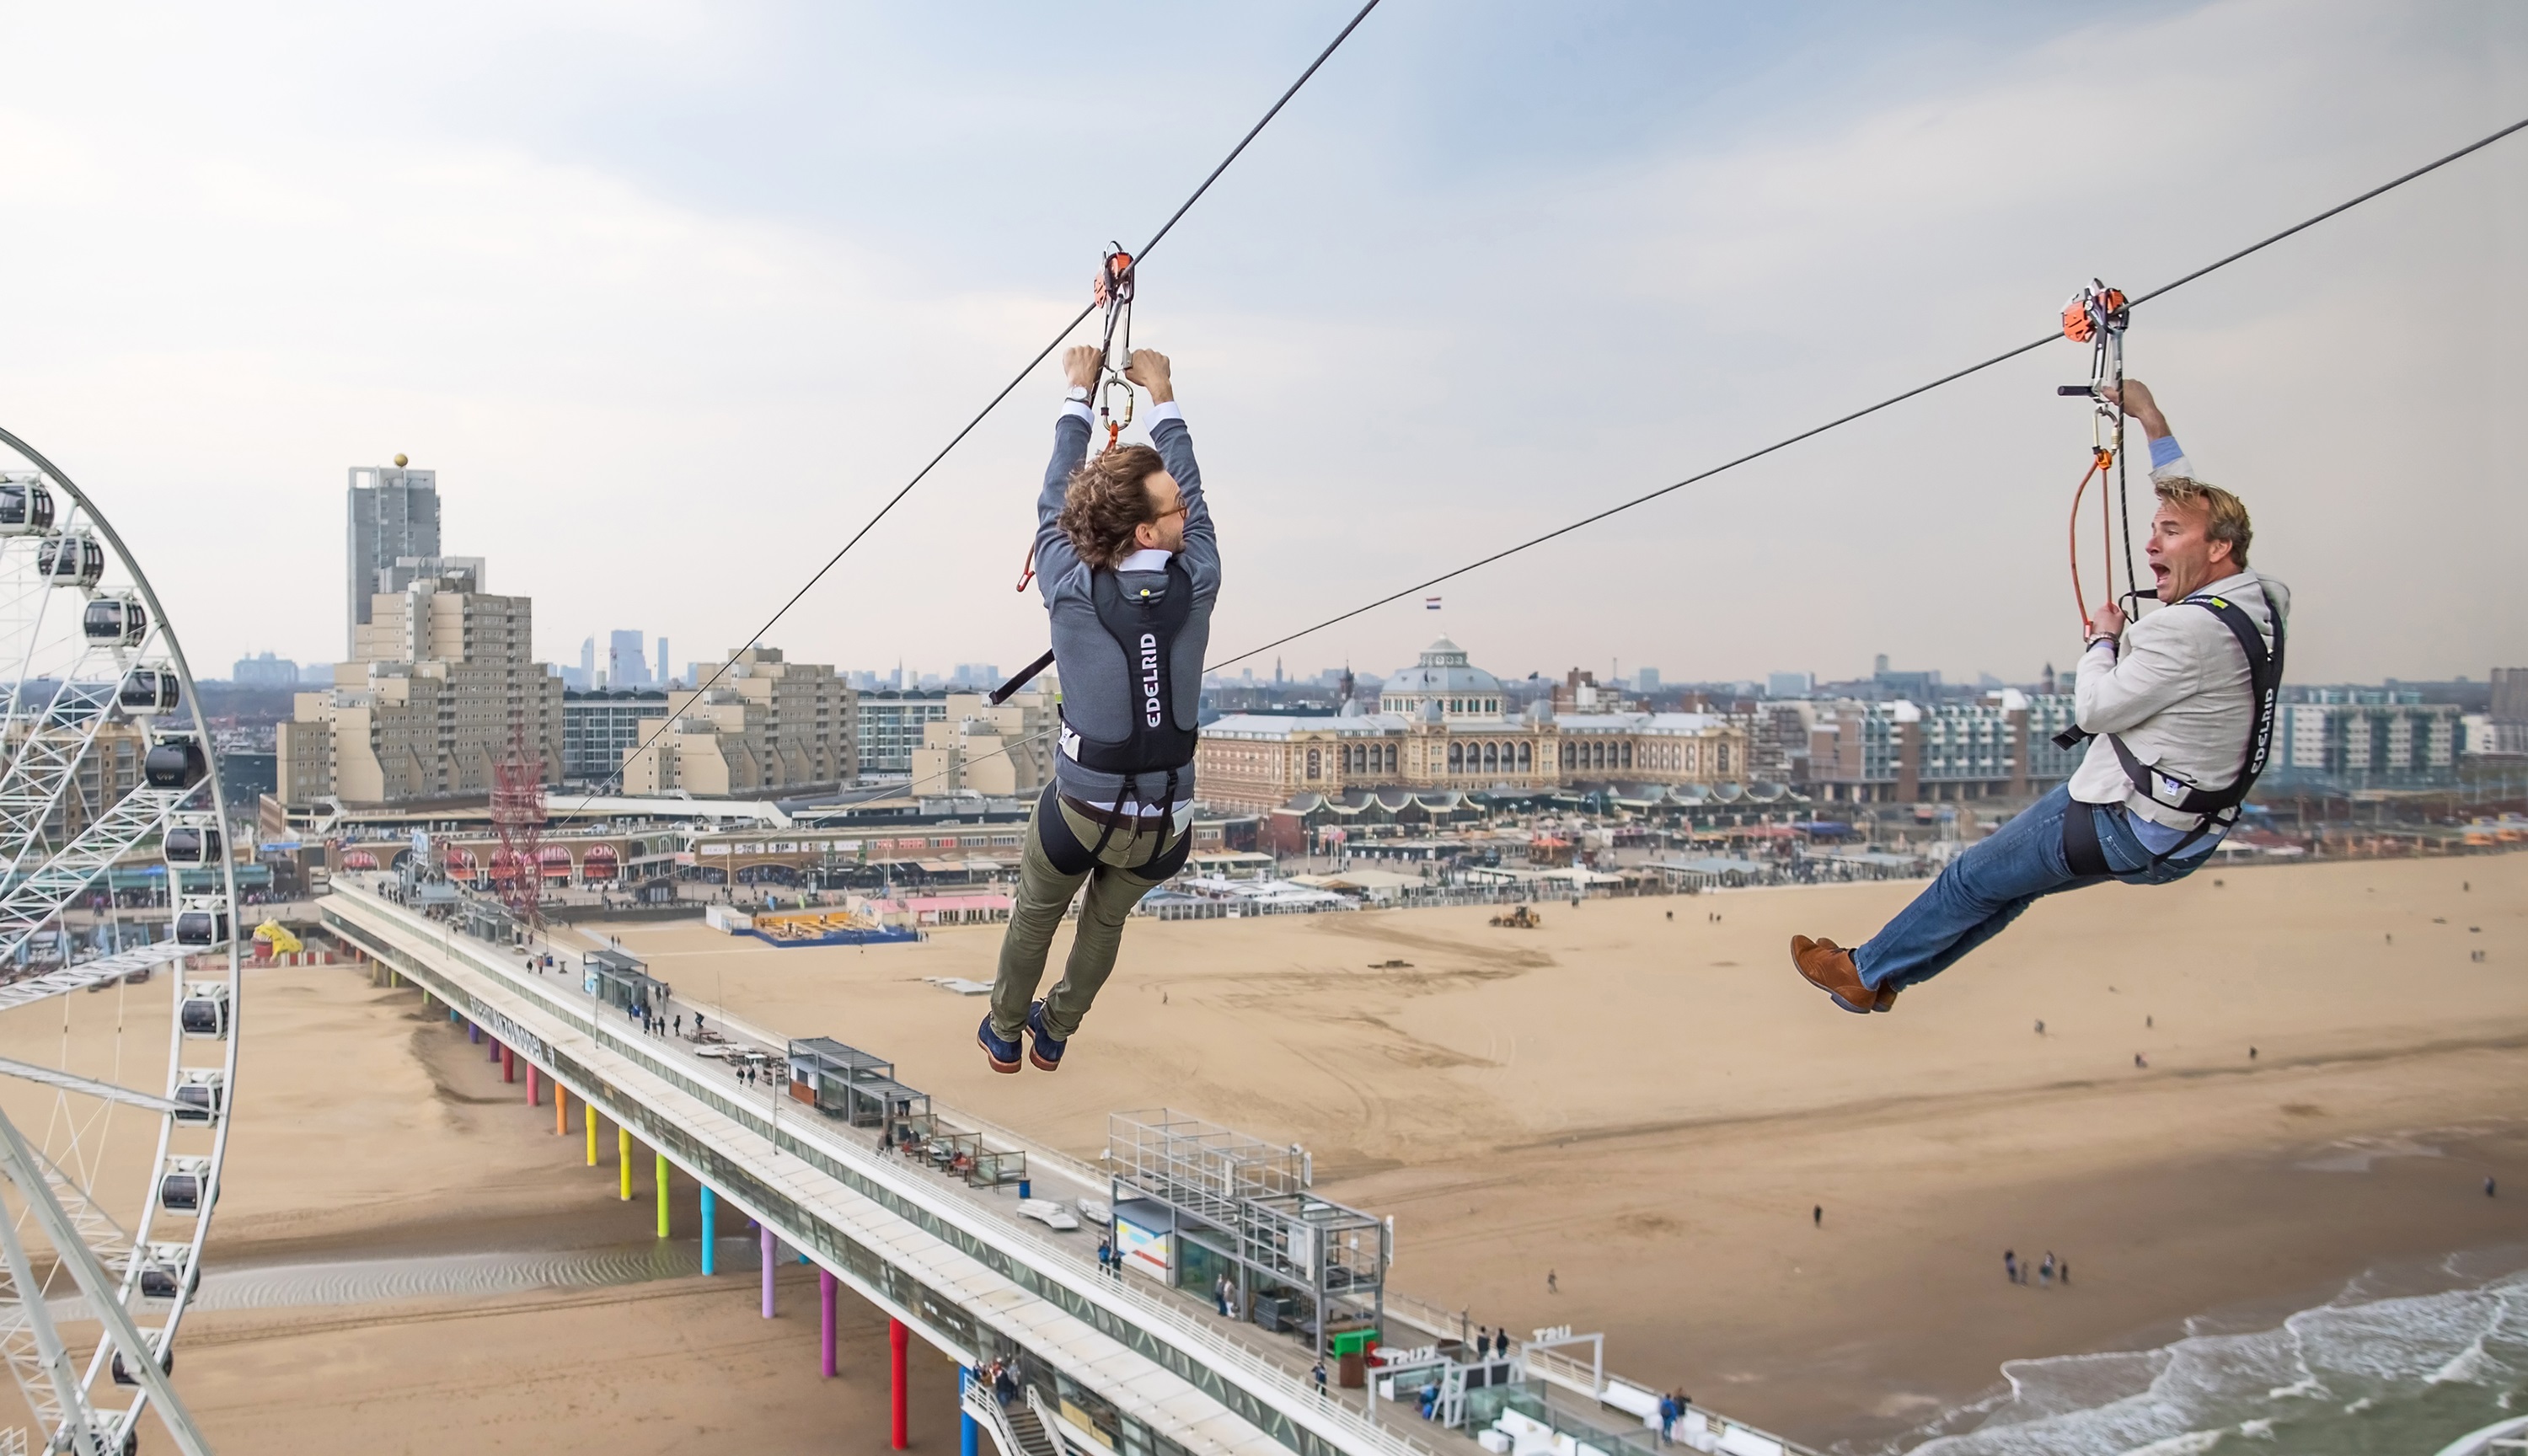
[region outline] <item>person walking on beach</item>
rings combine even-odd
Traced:
[[[1090,457],[1090,396],[1103,368],[1100,348],[1085,344],[1067,350],[1063,365],[1072,390],[1056,422],[1055,450],[1038,497],[1034,557],[1063,693],[1062,725],[1052,780],[1035,801],[1022,854],[1019,889],[1001,949],[990,1008],[976,1035],[994,1072],[1018,1073],[1024,1036],[1028,1064],[1052,1072],[1113,968],[1127,916],[1140,899],[1182,869],[1190,846],[1198,702],[1211,614],[1222,582],[1219,554],[1188,432],[1174,398],[1170,360],[1153,350],[1135,349],[1126,377],[1151,396],[1151,445],[1113,446]],[[1085,886],[1063,978],[1043,999],[1036,999],[1052,937]]]
[[[2144,886],[2170,883],[2199,869],[2231,826],[2271,747],[2284,656],[2289,589],[2247,567],[2252,523],[2238,496],[2196,479],[2147,388],[2130,379],[2107,398],[2140,425],[2149,445],[2158,501],[2146,550],[2162,608],[2131,621],[2114,601],[2095,610],[2076,677],[2076,727],[2066,739],[2092,739],[2071,779],[1952,860],[1929,887],[1867,943],[1848,951],[1829,940],[1793,936],[1792,959],[1801,975],[1847,1013],[1890,1012],[1900,991],[1937,975],[2002,931],[2038,897],[2114,880]]]
[[[1553,1270],[1549,1269],[1546,1280],[1549,1293],[1558,1293],[1558,1282],[1556,1274]]]
[[[2039,1268],[2038,1280],[2039,1287],[2051,1288],[2054,1276],[2056,1261],[2053,1253],[2049,1250]]]
[[[1821,1228],[1822,1213],[1821,1205],[1813,1206],[1813,1225]]]
[[[2006,1280],[2015,1284],[2020,1282],[2019,1267],[2014,1250],[2006,1250],[2004,1256]]]

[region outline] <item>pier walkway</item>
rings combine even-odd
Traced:
[[[1351,1391],[1318,1392],[1303,1352],[1101,1271],[1089,1254],[1018,1215],[1010,1193],[972,1189],[877,1149],[876,1139],[783,1102],[780,1076],[759,1093],[736,1085],[724,1066],[694,1055],[685,1043],[645,1036],[615,1009],[581,991],[577,965],[564,976],[534,973],[520,951],[478,940],[351,882],[340,880],[317,911],[328,932],[394,970],[496,1040],[503,1052],[583,1104],[640,1142],[702,1185],[707,1225],[716,1205],[730,1205],[821,1269],[820,1288],[847,1287],[875,1306],[969,1370],[1015,1346],[1110,1405],[1127,1429],[1124,1446],[1213,1456],[1465,1456],[1480,1449],[1472,1440]],[[1030,1400],[1018,1425],[1055,1428],[1070,1449],[1109,1450],[1088,1431],[1064,1430],[1064,1413]],[[711,1011],[712,1022],[779,1057],[786,1042]],[[1034,1443],[993,1421],[990,1438],[1018,1449]],[[1053,1173],[1063,1161],[1037,1151],[1030,1166]],[[965,1414],[989,1416],[988,1401],[967,1400]],[[1074,1165],[1063,1175],[1083,1182],[1095,1175]]]

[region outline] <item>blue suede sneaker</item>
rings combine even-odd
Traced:
[[[1051,1036],[1044,1025],[1044,1002],[1040,1000],[1031,1004],[1027,1022],[1027,1030],[1030,1037],[1029,1060],[1039,1070],[1057,1071],[1067,1044],[1067,1038],[1058,1039]]]
[[[986,1053],[991,1068],[997,1072],[1015,1074],[1021,1070],[1021,1045],[1018,1039],[999,1037],[994,1030],[988,1013],[978,1027],[977,1042]]]

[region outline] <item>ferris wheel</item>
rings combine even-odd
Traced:
[[[0,429],[0,1344],[39,1450],[100,1456],[136,1452],[143,1412],[152,1404],[180,1451],[208,1451],[168,1381],[179,1324],[198,1289],[201,1255],[219,1185],[235,1084],[240,962],[236,878],[209,734],[172,627],[145,577],[90,498],[31,447]],[[0,1413],[0,1431],[22,1423]]]

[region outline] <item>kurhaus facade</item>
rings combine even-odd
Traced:
[[[1722,718],[1694,713],[1603,713],[1555,715],[1539,704],[1520,717],[1503,714],[1504,691],[1493,675],[1469,664],[1463,651],[1444,638],[1381,692],[1382,710],[1326,717],[1233,714],[1205,726],[1196,755],[1200,798],[1217,807],[1270,810],[1306,791],[1333,796],[1351,789],[1396,788],[1531,792],[1610,781],[1653,784],[1720,783],[1746,775],[1746,734]]]

